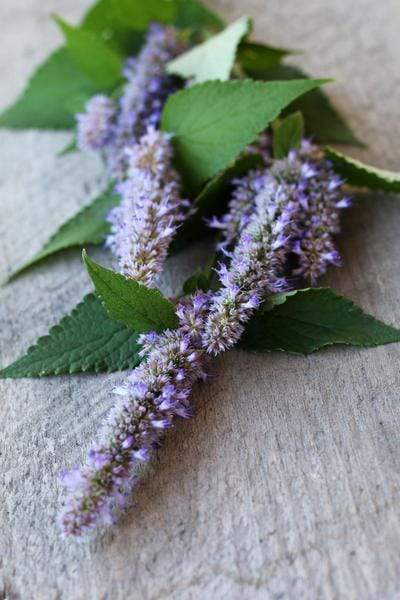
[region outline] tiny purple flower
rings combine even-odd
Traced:
[[[113,134],[113,123],[116,112],[115,104],[107,97],[103,95],[95,95],[86,103],[85,112],[76,115],[77,125],[77,143],[80,150],[87,151],[99,150],[105,147],[112,140]]]

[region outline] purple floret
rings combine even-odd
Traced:
[[[77,125],[77,143],[80,150],[85,151],[90,151],[101,150],[113,140],[113,126],[116,110],[114,103],[107,97],[103,95],[96,95],[89,100],[85,106],[85,112],[76,115]]]
[[[145,135],[126,152],[128,168],[128,178],[116,187],[122,198],[120,204],[111,211],[108,218],[111,224],[111,234],[106,242],[118,259],[121,271],[127,276],[145,284],[151,286],[161,271],[168,252],[168,248],[178,226],[185,218],[189,204],[187,200],[180,198],[180,178],[172,166],[172,146],[168,135],[149,127]]]
[[[117,399],[98,442],[89,450],[87,462],[84,467],[62,474],[61,482],[68,492],[59,520],[64,536],[79,536],[100,524],[109,524],[113,522],[114,508],[119,507],[123,508],[136,480],[135,471],[138,465],[149,458],[153,449],[158,446],[159,441],[165,430],[171,427],[176,417],[187,418],[192,415],[189,399],[193,383],[205,377],[204,366],[205,356],[201,350],[199,333],[209,308],[209,294],[198,293],[190,300],[183,300],[177,310],[181,324],[177,330],[142,337],[144,361],[127,379],[124,384],[116,389]]]

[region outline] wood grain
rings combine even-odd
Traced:
[[[400,345],[370,350],[333,349],[303,359],[278,354],[259,356],[233,351],[216,362],[211,382],[196,389],[197,418],[173,430],[136,494],[134,507],[114,530],[80,543],[60,540],[55,522],[59,497],[56,477],[60,468],[78,463],[111,402],[110,389],[119,376],[81,376],[1,382],[1,477],[0,598],[31,600],[117,600],[126,598],[151,600],[288,599],[395,599],[400,597],[399,523],[400,449]],[[332,99],[370,148],[352,153],[385,168],[400,169],[400,131],[399,108],[400,70],[398,1],[299,0],[216,0],[210,4],[231,20],[245,11],[256,18],[255,35],[260,40],[306,50],[295,61],[317,76],[334,76],[338,82],[329,89]],[[69,139],[63,133],[0,131],[0,278],[33,254],[55,229],[101,188],[101,169],[96,159],[72,155],[57,159],[55,155]],[[345,267],[331,274],[328,282],[378,317],[400,326],[400,200],[373,194],[348,214],[340,241]],[[71,251],[32,271],[0,290],[0,363],[9,363],[74,305],[90,287],[77,253]],[[1,0],[2,42],[0,46],[1,102],[3,107],[18,94],[32,68],[58,43],[58,35],[47,15],[54,10],[72,21],[88,6],[87,0]],[[202,253],[198,247],[191,253],[171,260],[164,282],[167,290],[175,289]]]

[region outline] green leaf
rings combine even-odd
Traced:
[[[400,173],[381,169],[365,164],[360,161],[345,155],[328,147],[325,151],[326,158],[332,161],[336,172],[343,176],[348,184],[361,187],[365,187],[374,190],[379,190],[394,193],[400,193]]]
[[[246,72],[246,73],[254,78],[258,78],[261,75],[268,69],[274,67],[280,63],[283,58],[289,54],[293,53],[293,51],[287,49],[279,48],[259,43],[251,42],[242,42],[238,51],[238,59],[242,67]]]
[[[176,10],[175,3],[171,0],[112,0],[112,4],[121,23],[125,26],[133,29],[140,30],[146,29],[152,21],[167,24],[171,24],[174,22]]]
[[[38,69],[29,81],[24,92],[13,105],[0,115],[0,126],[16,128],[67,129],[75,125],[75,119],[67,107],[68,102],[78,94],[84,95],[88,98],[95,93],[97,89],[87,76],[80,71],[70,56],[66,48],[60,48],[53,53]]]
[[[220,256],[215,252],[212,252],[205,266],[197,268],[193,274],[183,283],[183,295],[187,295],[192,294],[198,290],[206,292],[212,289],[217,289],[218,285],[213,281],[215,272],[215,266]]]
[[[83,250],[83,259],[89,274],[94,284],[97,293],[100,297],[110,317],[140,333],[151,331],[160,332],[168,328],[173,329],[177,327],[178,321],[172,302],[163,296],[159,290],[147,287],[132,279],[127,278],[120,274],[105,268],[95,262]]]
[[[99,35],[92,31],[86,30],[81,27],[72,27],[56,15],[55,19],[65,37],[67,48],[71,56],[80,70],[87,75],[96,87],[102,90],[107,91],[111,90],[121,81],[122,63],[122,57],[114,50],[106,45],[106,44]]]
[[[228,80],[235,60],[236,52],[239,42],[249,31],[251,27],[251,22],[249,18],[244,16],[234,22],[221,32],[217,34],[179,56],[167,64],[167,72],[178,75],[184,78],[189,79],[193,78],[193,83],[200,83],[209,80],[219,80],[223,81]]]
[[[0,372],[0,378],[14,378],[69,374],[88,371],[97,372],[110,372],[133,368],[139,364],[141,359],[138,353],[140,347],[137,342],[138,334],[124,326],[110,319],[100,301],[94,294],[89,294],[73,310],[71,314],[63,318],[59,324],[50,329],[49,334],[38,339],[35,345],[29,348],[26,354]]]
[[[306,130],[307,135],[313,135],[318,142],[325,143],[333,143],[357,146],[365,146],[354,134],[346,122],[332,105],[330,101],[323,91],[318,89],[310,92],[293,102],[290,108],[290,112],[297,110],[301,111],[305,120]],[[263,71],[257,73],[250,73],[253,77],[267,81],[284,80],[290,80],[309,77],[303,71],[295,67],[284,65],[279,65],[273,68],[267,68]]]
[[[233,178],[240,177],[246,174],[249,170],[257,168],[264,164],[262,158],[257,155],[245,155],[239,157],[231,164],[209,181],[197,196],[193,202],[193,207],[195,211],[191,218],[184,222],[178,230],[170,248],[170,254],[175,253],[180,251],[194,241],[200,240],[215,233],[206,225],[206,219],[214,216],[218,216],[224,213],[231,195],[232,187],[231,183]]]
[[[224,27],[224,23],[217,14],[212,11],[196,0],[175,0],[176,13],[174,23],[179,28],[184,29],[189,28],[195,30],[200,30],[206,28],[214,29],[218,31]]]
[[[175,134],[174,138],[176,159],[182,173],[193,186],[197,186],[221,170],[235,158],[247,145],[253,141],[284,108],[300,95],[322,84],[328,80],[312,80],[304,79],[298,81],[265,83],[248,80],[221,82],[206,82],[178,92],[169,97],[165,105],[162,118],[162,128]]]
[[[74,135],[70,142],[63,147],[60,152],[57,153],[57,156],[60,157],[64,156],[77,151],[78,149],[76,136]]]
[[[5,110],[0,116],[0,127],[54,129],[69,129],[75,125],[74,112],[71,108],[77,97],[84,101],[97,92],[102,91],[85,73],[81,71],[65,46],[61,47],[40,65],[29,81],[24,91],[14,104]],[[82,23],[85,30],[89,30],[96,33],[107,46],[126,55],[136,54],[143,42],[143,34],[130,30],[121,23],[112,6],[112,0],[101,0],[89,10]]]
[[[274,158],[279,159],[285,158],[291,149],[299,148],[304,134],[304,121],[301,112],[296,112],[281,120],[273,129],[273,150]]]
[[[30,267],[57,252],[73,247],[81,247],[88,244],[98,244],[102,242],[109,231],[109,225],[106,221],[105,218],[108,213],[119,201],[119,197],[112,192],[112,187],[98,197],[88,206],[83,209],[61,226],[58,230],[35,256],[19,268],[8,279],[12,279]]]
[[[297,354],[308,354],[326,346],[337,344],[344,344],[356,346],[369,347],[400,341],[400,330],[387,325],[365,313],[350,300],[337,294],[328,288],[310,288],[279,296],[278,301],[272,309],[261,309],[247,325],[241,344],[244,349],[260,352],[279,350]]]
[[[144,36],[142,32],[131,31],[132,29],[123,25],[118,16],[113,0],[100,0],[87,13],[82,23],[82,27],[99,34],[106,45],[121,53],[126,56],[129,55],[135,55],[139,50],[142,45]]]
[[[207,291],[210,289],[211,282],[210,281],[210,273],[199,268],[183,283],[183,291],[184,295],[194,294],[193,293],[198,290]]]

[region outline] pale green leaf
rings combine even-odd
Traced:
[[[249,18],[245,16],[232,23],[221,32],[217,34],[179,56],[167,64],[167,72],[181,76],[183,78],[192,79],[194,83],[200,83],[209,80],[219,80],[224,81],[229,79],[234,62],[238,45],[243,37],[248,33],[251,27],[251,23]]]

